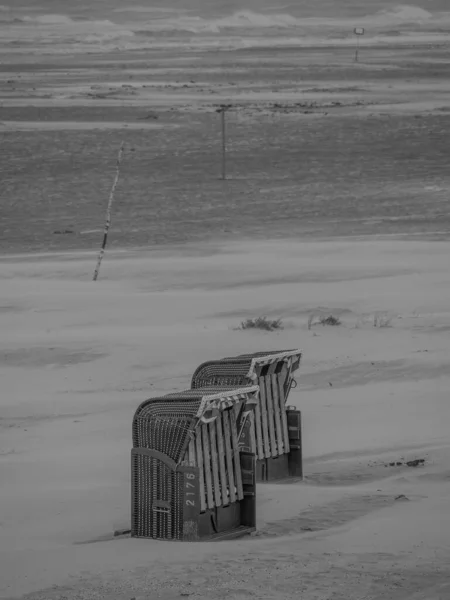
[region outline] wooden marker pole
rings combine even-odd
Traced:
[[[93,281],[97,280],[100,268],[101,263],[103,258],[106,246],[108,233],[110,225],[111,217],[111,210],[114,197],[115,190],[119,179],[120,171],[120,166],[124,149],[124,142],[122,142],[119,151],[116,164],[116,173],[112,188],[110,194],[107,207],[106,216],[106,220],[105,224],[103,240],[102,244],[101,249],[98,256],[96,268],[94,272]]]
[[[225,109],[223,109],[221,113],[222,133],[222,179],[225,180],[226,178],[226,137],[225,114]]]
[[[354,33],[356,36],[356,43],[355,58],[355,62],[358,62],[359,58],[360,38],[360,36],[364,35],[365,31],[364,28],[356,28],[354,29]]]
[[[221,119],[222,148],[222,180],[226,180],[226,126],[225,113],[230,107],[230,105],[221,105],[221,107],[215,111],[218,113],[220,113]]]

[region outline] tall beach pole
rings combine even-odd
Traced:
[[[111,210],[114,197],[115,190],[117,186],[119,178],[120,172],[120,167],[123,153],[124,149],[124,142],[122,142],[119,150],[117,159],[116,164],[116,172],[113,184],[111,189],[107,207],[106,216],[103,239],[101,248],[98,256],[97,263],[94,273],[93,277],[93,281],[96,281],[98,277],[101,264],[105,251],[107,240],[107,238],[111,220]]]

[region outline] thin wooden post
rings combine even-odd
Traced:
[[[223,428],[222,424],[223,416],[223,411],[217,418],[215,422],[216,426],[216,434],[218,451],[219,465],[220,479],[222,498],[222,505],[227,505],[230,503],[229,494],[227,493],[228,487],[226,472],[225,459],[225,449],[223,435]]]
[[[229,413],[232,451],[234,462],[235,484],[236,485],[237,497],[238,500],[242,500],[244,496],[243,491],[242,476],[241,472],[240,455],[239,444],[237,434],[237,429],[236,416],[230,409]]]
[[[225,180],[226,178],[226,135],[225,114],[225,110],[224,108],[221,112],[222,134],[222,179]]]
[[[202,433],[204,468],[204,473],[206,486],[207,500],[207,506],[209,509],[213,509],[215,505],[215,502],[213,494],[213,485],[212,476],[210,444],[210,440],[208,428],[208,424],[202,424],[201,427]]]
[[[270,446],[269,427],[268,423],[267,404],[265,388],[265,381],[264,377],[260,377],[259,381],[260,389],[260,401],[261,413],[262,436],[264,448],[264,454],[266,458],[271,458]]]
[[[364,35],[365,31],[365,29],[361,27],[357,27],[354,29],[354,33],[356,36],[356,41],[355,58],[355,62],[358,62],[359,58],[360,40],[360,36]]]
[[[276,438],[278,453],[278,455],[282,455],[284,452],[284,445],[281,415],[285,410],[284,401],[282,407],[280,407],[280,400],[278,386],[278,378],[277,374],[270,375],[271,381],[271,385],[273,397],[274,413],[275,420]]]
[[[111,217],[111,210],[114,197],[115,190],[119,179],[120,171],[120,166],[124,149],[124,142],[122,142],[119,151],[116,164],[116,173],[112,188],[110,194],[106,214],[106,220],[105,224],[103,240],[102,244],[101,249],[98,256],[96,268],[93,277],[93,281],[97,280],[101,264],[104,254],[106,246],[108,233],[110,225]]]
[[[287,367],[283,367],[282,371],[277,375],[278,385],[279,400],[280,404],[282,425],[283,433],[284,447],[284,451],[286,454],[289,453],[290,446],[289,443],[289,434],[287,418],[286,407],[285,380],[288,375]]]
[[[204,465],[202,443],[202,433],[201,426],[199,426],[196,431],[195,444],[196,442],[196,461],[200,471],[199,477],[200,487],[200,496],[201,512],[205,512],[206,508],[206,492],[205,488]]]
[[[189,443],[188,450],[188,462],[189,466],[197,466],[196,462],[195,453],[195,442],[194,438],[192,438]]]
[[[209,428],[210,448],[212,471],[213,483],[213,489],[214,499],[216,507],[221,506],[222,504],[222,498],[220,481],[219,476],[219,460],[217,447],[216,430],[216,424],[217,423],[213,422],[208,425]]]
[[[221,105],[215,112],[220,113],[221,119],[222,146],[222,180],[226,180],[226,122],[225,113],[232,105]]]
[[[276,437],[275,432],[275,415],[274,411],[273,398],[271,386],[271,376],[268,372],[264,378],[264,384],[266,397],[267,407],[267,417],[269,434],[270,446],[270,455],[268,456],[274,457],[278,455],[278,450]]]
[[[233,461],[233,453],[231,431],[230,423],[231,411],[225,410],[227,411],[223,411],[223,430],[225,446],[225,454],[229,488],[229,494],[230,502],[233,503],[236,501],[236,495],[235,472]]]
[[[262,428],[262,419],[260,401],[260,397],[255,407],[254,424],[255,422],[255,433],[257,449],[257,458],[261,459],[265,458],[263,443]]]
[[[251,411],[249,416],[250,424],[250,432],[251,448],[251,452],[255,454],[258,458],[258,452],[256,440],[255,418],[255,415],[253,411]]]

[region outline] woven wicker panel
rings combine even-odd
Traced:
[[[295,349],[290,349],[286,350],[281,350],[271,351],[257,352],[250,354],[246,354],[240,355],[236,357],[228,357],[221,360],[228,362],[234,362],[257,359],[262,359],[266,357],[272,357],[272,359],[278,355],[280,359],[273,362],[278,362],[278,364],[285,361],[287,357],[282,355],[286,355],[288,353],[293,353],[290,357],[290,363],[292,371],[296,371],[299,367],[302,354],[301,350]]]
[[[195,398],[199,398],[200,399],[206,396],[214,395],[219,394],[226,396],[228,393],[232,393],[236,390],[238,386],[232,385],[225,386],[219,385],[215,385],[211,384],[207,386],[202,386],[201,389],[190,389],[177,392],[169,394],[163,397],[164,401],[171,400],[187,400]]]
[[[233,392],[236,387],[210,386],[196,390],[191,389],[170,394],[163,397],[147,400],[138,407],[133,420],[133,447],[146,448],[156,450],[165,454],[177,463],[184,459],[184,454],[188,445],[190,432],[196,422],[196,416],[202,401],[203,397],[220,393],[226,395],[227,392]]]
[[[229,360],[210,361],[202,364],[195,372],[192,378],[191,385],[193,389],[202,388],[208,386],[226,386],[239,387],[251,384],[251,380],[247,377],[251,364],[251,359],[240,360],[234,359],[233,361]]]
[[[249,359],[267,356],[270,356],[278,354],[282,354],[288,352],[296,352],[296,349],[288,349],[286,350],[278,350],[258,352],[248,354],[244,354],[233,357],[227,357],[221,360],[227,360],[233,361],[237,359]]]
[[[206,362],[200,365],[196,370],[192,378],[191,385],[192,389],[213,385],[224,386],[240,386],[252,384],[252,381],[248,376],[249,371],[252,363],[252,359],[257,358],[290,352],[295,352],[298,350],[277,350],[275,351],[267,351],[241,355],[233,357],[227,357],[222,359]]]
[[[146,401],[140,405],[135,414],[133,422],[133,446],[157,450],[165,454],[177,462],[181,457],[187,442],[188,432],[192,427],[195,415],[201,402],[201,398],[197,396],[188,401],[170,401],[160,398]]]
[[[134,492],[132,500],[133,504],[132,536],[159,539],[182,539],[182,474],[174,472],[171,468],[156,458],[134,453],[132,461],[132,473]]]

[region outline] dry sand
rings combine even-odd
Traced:
[[[0,597],[81,599],[226,598],[234,599],[255,598],[322,600],[447,600],[450,596],[450,520],[449,421],[450,287],[447,242],[400,242],[387,238],[374,241],[276,242],[189,246],[148,251],[111,252],[106,256],[98,283],[90,281],[96,257],[91,253],[3,257],[0,262],[0,372],[3,390],[0,399]],[[233,542],[187,544],[111,538],[113,530],[129,526],[131,419],[140,400],[187,386],[193,369],[206,358],[276,347],[302,347],[305,356],[289,401],[303,411],[306,481],[258,486],[258,536]],[[234,330],[243,318],[260,315],[283,318],[285,330],[271,333]],[[307,326],[309,315],[323,312],[341,316],[341,327]],[[425,465],[417,468],[385,465],[424,457]],[[388,319],[390,327],[374,328],[374,314]]]

